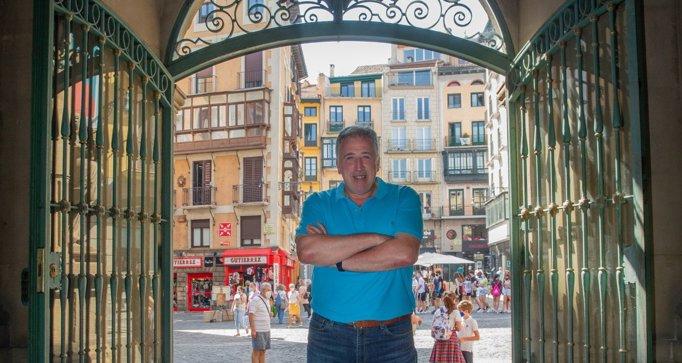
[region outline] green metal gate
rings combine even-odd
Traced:
[[[515,291],[513,324],[515,361],[643,361],[651,357],[651,305],[645,292],[651,280],[644,255],[650,253],[644,231],[647,212],[644,205],[646,154],[646,130],[642,115],[643,86],[640,82],[642,51],[638,37],[641,32],[640,2],[633,0],[578,0],[565,3],[516,57],[508,78],[511,97],[510,141],[512,193],[512,253]]]
[[[172,141],[171,109],[172,81],[165,68],[125,25],[97,1],[85,0],[35,1],[32,169],[31,265],[32,271],[30,305],[31,361],[161,361],[161,357],[170,357],[172,350],[170,312],[171,211],[170,189]]]

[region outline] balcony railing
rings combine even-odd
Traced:
[[[447,136],[445,139],[445,143],[446,147],[472,146],[479,146],[487,144],[486,143],[485,137],[482,142],[478,140],[474,142],[472,137],[457,137]]]
[[[251,184],[233,185],[233,203],[236,204],[261,203],[266,203],[269,201],[266,193],[267,189],[267,184],[263,183],[259,183],[255,184]]]
[[[391,170],[389,171],[388,172],[388,181],[392,183],[402,184],[406,184],[411,183],[411,174],[409,171]]]
[[[419,170],[412,172],[412,182],[415,184],[431,183],[435,183],[437,180],[437,175],[436,171],[432,170]]]
[[[340,132],[344,127],[344,121],[331,121],[331,119],[328,123],[328,128],[329,132]]]
[[[352,94],[346,93],[342,93],[340,88],[328,87],[325,88],[325,93],[326,97],[348,97],[371,98],[380,98],[382,94],[382,88],[376,85],[373,92],[365,92],[363,95],[361,87],[355,87]]]
[[[214,92],[217,78],[214,74],[214,76],[204,77],[196,77],[192,86],[192,91],[191,89],[192,94],[200,94]]]
[[[478,209],[472,205],[465,205],[453,206],[451,207],[446,205],[441,207],[438,213],[444,218],[452,217],[457,218],[457,217],[478,218],[482,218],[486,216],[479,213],[481,212]],[[447,204],[447,200],[443,203]]]
[[[263,87],[266,76],[266,72],[263,70],[254,70],[256,71],[237,72],[237,81],[240,88],[252,88]]]
[[[438,149],[436,139],[388,139],[386,152],[434,152]]]
[[[212,186],[204,186],[200,187],[184,188],[183,191],[183,206],[201,206],[216,205],[215,192],[216,188]]]
[[[373,120],[356,120],[356,125],[362,127],[373,128],[374,122],[373,124]]]

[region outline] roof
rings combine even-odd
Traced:
[[[387,66],[386,64],[376,64],[374,65],[362,65],[357,67],[351,74],[352,75],[378,74],[381,74]]]

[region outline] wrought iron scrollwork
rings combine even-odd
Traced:
[[[479,43],[500,51],[504,51],[504,42],[500,32],[488,18],[487,23],[474,22],[475,17],[486,14],[478,0],[317,0],[281,0],[249,3],[243,0],[230,0],[226,3],[219,0],[212,0],[203,3],[198,24],[204,30],[214,34],[207,37],[188,37],[181,33],[176,43],[174,58],[182,57],[201,47],[208,46],[214,42],[273,28],[289,26],[293,24],[307,23],[353,21],[372,22],[401,25],[440,32]],[[191,19],[195,18],[196,14],[191,14]]]

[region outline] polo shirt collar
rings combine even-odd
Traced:
[[[388,193],[388,189],[386,183],[379,177],[375,177],[376,189],[375,194],[368,199],[376,198],[377,199],[382,199]],[[335,200],[337,201],[345,198],[349,199],[345,193],[345,183],[341,181],[335,190]]]

